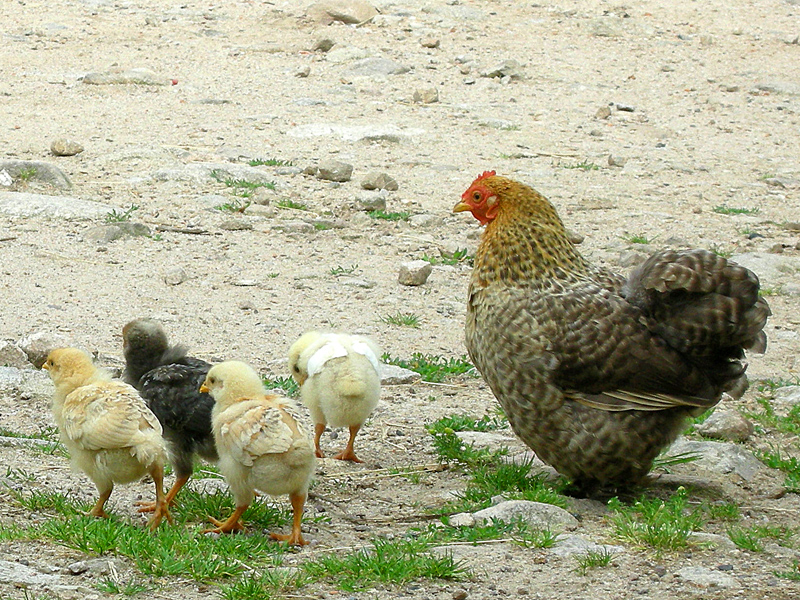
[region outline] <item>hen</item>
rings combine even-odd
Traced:
[[[576,494],[591,494],[611,487],[625,489],[643,480],[658,453],[678,436],[689,418],[718,404],[724,391],[741,394],[746,387],[744,349],[762,353],[766,349],[765,323],[771,311],[759,292],[759,280],[751,271],[706,250],[660,251],[649,258],[626,279],[589,263],[573,246],[552,204],[529,186],[486,171],[466,190],[453,212],[470,211],[486,228],[477,251],[468,293],[466,343],[471,358],[504,409],[515,432],[542,459],[573,480]]]
[[[167,502],[172,506],[175,497],[192,475],[196,455],[215,463],[218,458],[211,428],[211,416],[214,400],[209,394],[201,393],[199,389],[211,367],[209,363],[186,355],[186,349],[181,345],[170,346],[166,333],[160,323],[151,319],[136,319],[126,324],[123,329],[123,350],[126,362],[123,380],[135,387],[161,423],[169,451],[170,461],[175,471],[176,480],[167,494]],[[155,507],[144,503],[141,512],[151,511]]]
[[[272,495],[288,494],[293,508],[293,527],[290,535],[270,534],[272,538],[293,545],[305,545],[301,530],[301,521],[315,462],[314,452],[310,440],[301,425],[295,407],[288,398],[266,394],[259,375],[247,364],[236,361],[227,361],[212,367],[200,389],[211,394],[216,399],[212,415],[213,432],[219,454],[219,468],[231,489],[235,502],[235,511],[225,522],[211,519],[216,526],[210,532],[225,533],[244,529],[240,517],[252,502],[256,489]]]
[[[104,507],[112,492],[114,483],[129,483],[150,474],[155,483],[156,499],[150,528],[154,530],[164,518],[171,519],[163,489],[163,466],[166,456],[161,425],[139,396],[135,389],[124,383],[111,380],[110,374],[95,367],[87,354],[76,348],[61,348],[50,352],[43,366],[48,372],[56,387],[52,404],[53,415],[74,467],[85,472],[95,484],[100,496],[90,514],[97,517],[108,517]]]
[[[335,459],[362,462],[354,453],[354,441],[358,432],[377,405],[380,395],[379,355],[380,351],[372,341],[362,336],[330,333],[326,334],[313,331],[304,334],[289,349],[289,366],[293,377],[301,387],[301,397],[308,408],[315,425],[315,441],[316,457],[324,457],[320,447],[320,439],[327,425],[349,428],[349,439],[344,450],[336,455]]]

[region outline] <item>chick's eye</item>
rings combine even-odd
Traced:
[[[296,365],[294,365],[293,368],[294,371],[299,373],[299,367]]]

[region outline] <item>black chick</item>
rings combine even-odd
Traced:
[[[176,480],[166,497],[167,505],[174,504],[174,498],[192,475],[196,455],[215,463],[218,457],[212,432],[211,417],[214,401],[211,395],[198,391],[212,365],[202,360],[186,356],[187,349],[180,345],[170,346],[166,333],[159,322],[151,319],[136,319],[123,326],[123,349],[126,365],[122,375],[123,380],[136,388],[163,427],[163,436],[167,442],[171,464],[175,470]],[[151,511],[153,507],[144,503],[141,512]]]

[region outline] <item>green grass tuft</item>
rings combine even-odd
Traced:
[[[248,162],[249,166],[255,167],[258,166],[274,166],[281,167],[294,166],[294,163],[292,161],[273,158],[268,159],[253,159]]]
[[[398,212],[388,212],[381,210],[368,211],[369,216],[375,219],[394,221],[408,221],[412,213],[406,211]]]
[[[422,377],[422,381],[435,382],[443,382],[446,378],[463,374],[478,377],[477,372],[466,356],[459,358],[445,358],[440,356],[418,353],[412,353],[411,359],[405,360],[392,357],[386,352],[381,358],[384,363],[398,366],[418,372]]]
[[[387,324],[407,327],[414,328],[418,328],[420,320],[418,316],[412,313],[399,313],[379,317],[380,321]]]
[[[118,211],[113,209],[105,215],[104,220],[107,223],[125,222],[130,220],[134,212],[140,209],[137,205],[131,204],[131,206],[123,211]]]
[[[279,376],[274,378],[262,378],[263,381],[266,388],[271,389],[276,389],[282,391],[287,396],[293,398],[299,396],[299,387],[296,381],[290,377]]]
[[[741,208],[729,207],[724,205],[720,205],[713,208],[713,212],[720,214],[728,215],[747,214],[757,214],[761,210],[758,208]]]

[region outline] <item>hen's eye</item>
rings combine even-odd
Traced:
[[[479,201],[481,199],[481,195],[480,192],[476,191],[474,192],[473,193],[473,198],[475,201]]]

